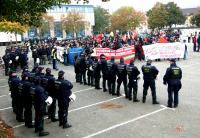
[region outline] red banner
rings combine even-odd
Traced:
[[[92,56],[97,56],[99,58],[101,54],[104,54],[107,60],[110,60],[113,55],[115,57],[115,61],[118,62],[119,62],[119,59],[123,57],[126,63],[129,63],[130,60],[135,59],[135,50],[134,46],[127,46],[129,47],[125,47],[115,50],[108,48],[94,48],[94,54],[93,52]]]

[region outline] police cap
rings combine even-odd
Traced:
[[[175,62],[174,63],[177,61],[173,58],[168,60],[171,62]]]
[[[153,61],[151,59],[147,59],[147,62],[150,63]]]
[[[50,68],[46,68],[46,73],[51,73],[51,69]]]
[[[101,53],[100,58],[105,58],[105,56],[106,55],[102,54]]]
[[[41,72],[44,68],[45,67],[38,67],[38,71]]]
[[[61,77],[66,73],[62,70],[58,72],[58,77]]]

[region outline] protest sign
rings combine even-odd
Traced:
[[[182,58],[184,57],[185,45],[186,44],[175,42],[177,43],[158,43],[150,45],[144,46],[143,47],[144,52],[145,56],[146,59],[150,59],[152,60],[159,59],[176,58]]]

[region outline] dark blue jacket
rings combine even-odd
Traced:
[[[58,94],[58,100],[59,106],[64,106],[69,104],[70,100],[69,96],[72,94],[71,90],[73,87],[73,85],[70,81],[66,80],[60,80],[61,82],[60,88],[60,92]]]
[[[34,107],[37,112],[44,112],[45,111],[46,103],[45,102],[48,97],[48,95],[46,91],[44,90],[45,89],[40,86],[41,85],[36,85],[35,89],[34,102]]]
[[[163,78],[163,82],[166,84],[167,83],[169,85],[181,85],[182,73],[182,72],[181,68],[176,65],[177,64],[173,64],[168,68],[167,68],[166,72]]]
[[[143,75],[143,79],[148,81],[155,80],[159,72],[155,66],[150,65],[146,64],[148,65],[143,65],[142,68]]]
[[[138,78],[138,76],[140,73],[140,72],[136,66],[134,65],[128,65],[127,68],[126,68],[129,80],[129,83],[136,82]]]

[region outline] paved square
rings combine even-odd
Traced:
[[[46,119],[45,122],[45,129],[50,132],[49,138],[88,138],[92,137],[99,138],[200,138],[200,95],[199,91],[200,85],[199,86],[200,70],[200,53],[192,52],[192,46],[189,47],[189,60],[181,60],[176,63],[183,69],[183,77],[182,82],[183,86],[180,92],[180,103],[178,108],[174,109],[169,109],[165,106],[167,102],[167,88],[163,83],[162,78],[166,70],[169,65],[169,61],[153,62],[153,64],[160,70],[156,84],[157,95],[160,105],[152,105],[150,89],[147,98],[147,102],[144,104],[140,102],[138,103],[134,103],[125,99],[124,96],[118,97],[112,96],[107,93],[102,92],[102,90],[98,91],[91,87],[82,85],[75,83],[74,71],[73,66],[67,66],[59,65],[59,68],[66,71],[65,78],[73,81],[74,86],[73,91],[76,95],[77,99],[74,103],[70,105],[69,114],[69,122],[74,127],[67,129],[63,129],[59,127],[57,122],[53,123]],[[0,77],[0,113],[2,117],[10,126],[14,127],[14,130],[16,138],[28,138],[39,137],[34,133],[34,129],[28,129],[24,127],[24,125],[17,122],[11,108],[11,100],[9,93],[7,82],[7,78],[1,74]],[[143,86],[142,88],[143,82],[141,78],[138,85],[138,97],[141,101]],[[137,61],[136,64],[141,72],[141,66],[145,63]],[[53,71],[53,75],[57,75],[57,72]],[[123,93],[123,88],[121,88],[121,92]],[[51,65],[45,65],[46,67]]]

